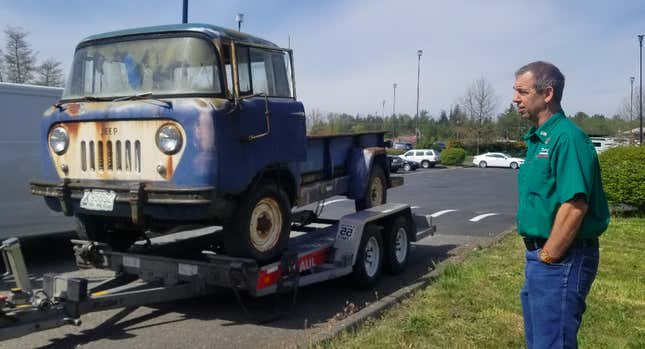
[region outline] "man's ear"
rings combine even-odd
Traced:
[[[553,100],[554,96],[554,91],[553,87],[549,86],[543,90],[544,99],[545,103],[549,103]]]

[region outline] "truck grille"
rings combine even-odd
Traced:
[[[153,120],[128,120],[71,122],[52,125],[52,129],[57,126],[65,127],[68,131],[69,137],[69,146],[66,152],[60,155],[56,154],[50,149],[50,155],[55,164],[58,175],[63,178],[94,180],[127,180],[148,181],[170,180],[181,159],[184,149],[172,155],[163,154],[156,144],[156,131],[165,124],[173,124],[179,129],[185,141],[186,135],[181,125],[171,120],[155,119]]]
[[[138,140],[132,141],[128,140],[124,141],[118,140],[114,142],[110,141],[105,142],[101,141],[87,141],[83,140],[80,144],[81,149],[80,154],[81,168],[83,172],[94,172],[98,171],[105,172],[121,171],[130,172],[141,173],[142,167],[141,142]]]

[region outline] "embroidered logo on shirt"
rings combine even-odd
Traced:
[[[543,131],[541,131],[540,134],[542,136],[547,136],[547,132]]]
[[[542,147],[544,148],[541,148],[539,153],[538,153],[536,157],[539,158],[548,158],[549,156],[549,148],[548,148]]]

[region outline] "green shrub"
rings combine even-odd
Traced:
[[[465,158],[465,150],[462,148],[446,148],[440,155],[441,159],[441,163],[445,165],[461,165]]]
[[[611,148],[603,152],[599,157],[602,174],[603,187],[608,200],[612,204],[627,204],[635,207],[641,212],[645,212],[645,147],[628,146],[624,147]]]

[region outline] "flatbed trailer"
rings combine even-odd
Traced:
[[[18,337],[34,332],[69,324],[80,325],[83,314],[115,308],[140,306],[202,296],[223,288],[232,289],[239,300],[242,291],[255,298],[289,291],[295,293],[299,287],[346,276],[361,286],[372,286],[378,279],[382,269],[392,273],[401,272],[407,263],[411,243],[433,234],[436,229],[430,216],[413,215],[409,205],[390,203],[346,215],[338,220],[311,218],[306,225],[293,225],[288,249],[283,253],[280,261],[260,266],[255,260],[228,256],[211,251],[200,251],[200,257],[187,259],[169,257],[153,253],[146,253],[146,248],[132,249],[126,253],[113,251],[105,244],[72,239],[77,265],[81,268],[99,268],[113,270],[115,276],[92,286],[87,279],[53,274],[44,274],[42,289],[32,290],[18,239],[6,239],[0,248],[7,270],[3,279],[13,278],[17,287],[0,296],[0,340]]]

